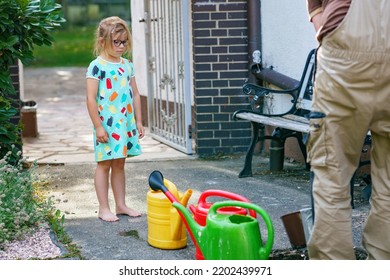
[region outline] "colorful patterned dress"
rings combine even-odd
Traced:
[[[96,131],[94,128],[94,142],[95,158],[96,162],[140,155],[141,149],[135,119],[133,107],[133,96],[130,81],[134,74],[134,68],[132,63],[126,59],[121,58],[121,62],[117,63],[109,62],[98,56],[89,66],[85,77],[99,80],[99,85],[96,100],[98,107],[98,113],[104,128],[110,137],[108,143],[98,143],[96,137]]]

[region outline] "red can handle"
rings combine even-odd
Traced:
[[[238,194],[226,191],[213,189],[210,189],[205,191],[201,194],[199,198],[198,205],[205,204],[208,197],[215,196],[221,197],[229,199],[234,200],[245,202],[250,202],[248,199]],[[256,211],[252,210],[249,210],[249,214],[254,218],[256,218]]]

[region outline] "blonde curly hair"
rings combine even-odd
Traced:
[[[125,50],[124,54],[130,55],[132,48],[132,36],[129,28],[126,22],[120,18],[116,16],[111,16],[113,17],[108,17],[102,20],[101,21],[98,26],[95,35],[95,43],[93,52],[95,56],[99,56],[102,51],[104,51],[108,49],[112,49],[112,41],[114,37],[119,33],[121,37],[123,33],[127,35],[128,44],[125,46]]]

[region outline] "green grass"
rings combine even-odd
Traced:
[[[29,65],[29,67],[68,67],[72,66],[77,67],[87,67],[94,57],[92,51],[94,40],[95,26],[89,27],[76,27],[61,29],[54,31],[50,34],[54,37],[54,43],[50,46],[35,46],[33,53],[35,58],[34,62]]]

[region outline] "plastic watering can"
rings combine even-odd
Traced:
[[[213,203],[209,202],[210,198],[217,197],[227,198],[226,199],[239,201],[250,202],[248,199],[238,194],[221,190],[210,189],[205,191],[200,195],[197,205],[190,205],[189,208],[193,214],[194,220],[201,226],[206,226],[206,218],[209,210]],[[230,206],[228,207],[218,208],[218,213],[223,214],[236,214],[247,215],[248,213],[248,209],[234,206]],[[196,260],[203,260],[204,258],[198,246],[196,246]],[[256,211],[253,210],[249,210],[250,215],[256,219]]]
[[[267,212],[260,207],[252,203],[237,201],[225,201],[214,203],[209,210],[206,220],[206,226],[201,226],[196,223],[189,210],[178,202],[174,202],[173,206],[178,209],[186,219],[188,226],[191,230],[197,244],[206,260],[264,260],[268,259],[272,249],[274,238],[274,230],[272,222]],[[264,245],[262,241],[258,221],[254,217],[234,214],[228,215],[218,213],[218,209],[224,207],[230,207],[232,206],[244,208],[256,211],[263,219],[267,228],[267,239]]]
[[[154,175],[157,179],[159,187],[154,189],[152,187],[147,194],[147,202],[148,238],[148,242],[151,246],[163,249],[177,249],[185,247],[187,244],[187,239],[186,230],[184,226],[185,221],[181,217],[177,210],[172,206],[171,202],[162,191],[163,189],[170,194],[169,196],[172,200],[177,202],[184,206],[186,206],[192,193],[191,189],[187,190],[184,194],[177,190],[176,186],[169,180],[162,178],[161,173],[155,173]],[[156,183],[152,186],[156,187]]]
[[[162,173],[155,169],[149,176],[149,185],[151,189],[148,193],[147,199],[148,201],[148,210],[151,209],[150,205],[155,203],[149,203],[154,196],[158,195],[161,202],[164,202],[164,205],[160,204],[153,212],[159,213],[160,221],[155,221],[155,223],[150,223],[150,212],[148,211],[148,229],[151,229],[151,225],[165,223],[170,229],[171,234],[169,238],[175,239],[179,239],[178,233],[186,230],[180,226],[184,223],[195,245],[197,240],[192,236],[192,232],[189,227],[186,220],[181,212],[176,210],[171,203],[177,203],[181,205],[185,208],[192,193],[192,189],[188,189],[182,196],[177,190],[175,185],[171,182],[163,177]],[[163,232],[160,228],[155,230],[147,230],[151,233],[156,233],[153,235],[160,236],[156,239],[161,239]],[[159,241],[153,243],[157,243],[158,246],[153,245],[149,242],[153,239],[148,236],[149,244],[155,247],[162,248]],[[160,214],[165,212],[169,210],[169,218],[166,216],[164,217]]]

